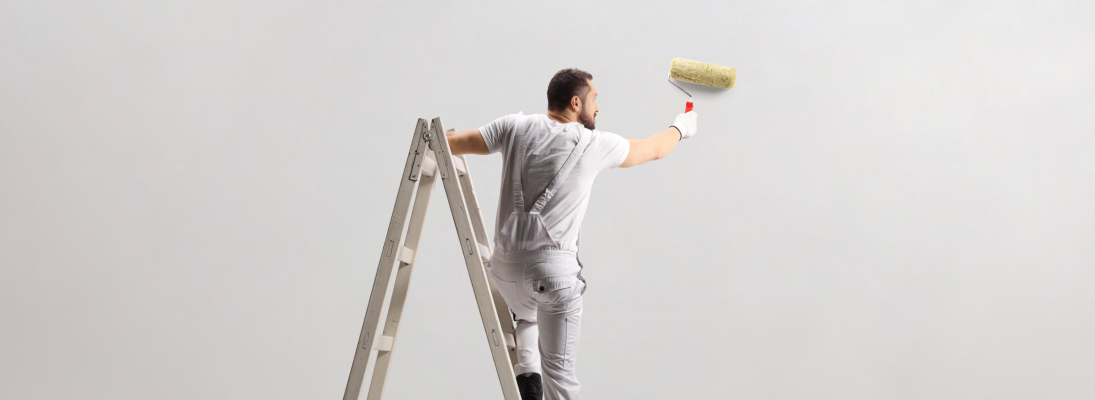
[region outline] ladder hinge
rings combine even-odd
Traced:
[[[422,168],[422,166],[428,146],[430,138],[431,137],[428,129],[423,132],[421,140],[418,140],[414,150],[414,156],[410,173],[408,179],[412,181],[417,181]]]
[[[421,143],[420,141],[419,148],[415,148],[410,174],[408,179],[412,181],[416,181],[419,179],[419,175],[421,171],[424,155],[420,150]]]

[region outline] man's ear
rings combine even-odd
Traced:
[[[570,105],[571,106],[573,110],[577,112],[581,110],[581,99],[577,96],[573,96]]]

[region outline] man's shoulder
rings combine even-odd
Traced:
[[[516,114],[511,114],[516,120],[527,121],[533,121],[545,123],[551,119],[545,114],[525,114],[520,112]]]
[[[499,118],[525,119],[532,119],[545,120],[550,118],[545,114],[526,114],[522,112],[518,112],[516,113],[508,114]]]
[[[611,132],[595,129],[591,131],[591,138],[595,141],[609,141],[613,142],[623,139],[621,136]]]
[[[522,124],[528,130],[534,131],[545,130],[550,130],[552,120],[545,114],[531,114],[527,115],[519,113],[520,114],[512,114],[513,120],[516,124]]]
[[[512,114],[508,114],[500,117],[495,120],[496,121],[504,123],[508,125],[511,124],[514,128],[518,124],[525,124],[546,125],[549,118],[544,114],[531,114],[527,115],[523,113],[519,112]]]

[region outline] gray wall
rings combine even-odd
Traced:
[[[681,57],[737,67],[739,85],[730,91],[698,90],[699,133],[662,161],[627,170],[607,170],[597,181],[583,233],[583,253],[589,285],[578,368],[585,398],[1072,399],[1095,397],[1095,206],[1095,9],[1092,2],[718,2],[673,5],[638,2],[530,4],[515,2],[467,5],[346,2],[138,1],[102,3],[0,0],[0,397],[27,399],[338,398],[342,394],[415,119],[442,117],[447,127],[469,130],[504,114],[544,112],[546,84],[554,70],[574,66],[593,72],[600,94],[600,129],[639,139],[668,127],[686,99],[665,81],[670,58]],[[437,195],[431,209],[387,392],[391,399],[500,398],[445,201]],[[493,226],[501,158],[477,156],[470,160],[489,227]]]

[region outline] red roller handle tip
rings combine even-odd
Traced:
[[[685,113],[690,112],[693,110],[693,102],[690,101],[686,103],[686,109]]]

